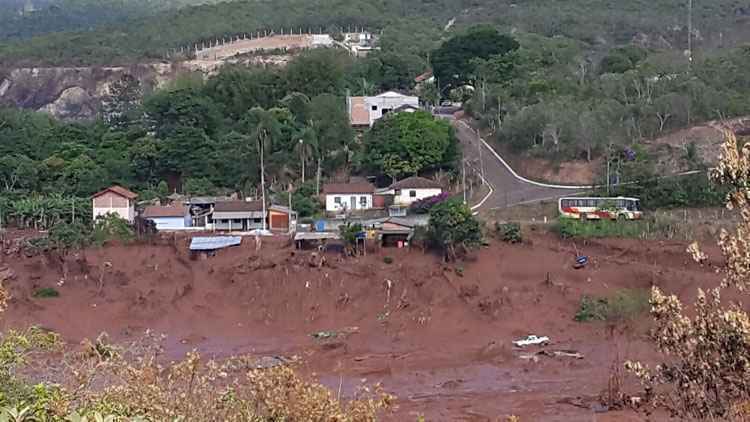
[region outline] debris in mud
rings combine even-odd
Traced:
[[[584,355],[580,353],[575,351],[565,350],[561,350],[549,351],[543,350],[538,352],[537,351],[537,355],[551,357],[567,357],[575,359],[584,359]]]
[[[325,340],[348,336],[355,333],[359,331],[359,327],[348,327],[338,331],[331,330],[327,331],[319,331],[311,334],[311,338],[312,337],[317,340]]]
[[[538,356],[535,354],[521,354],[523,355],[519,355],[519,358],[523,360],[527,360],[532,362],[537,363],[539,360]]]
[[[252,366],[255,369],[267,369],[285,365],[294,361],[294,359],[290,359],[282,356],[263,356],[257,360]]]

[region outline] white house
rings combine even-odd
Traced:
[[[110,213],[115,214],[133,224],[135,217],[135,201],[137,194],[123,187],[115,185],[105,189],[97,193],[92,196],[93,218],[95,221],[97,217]]]
[[[374,186],[368,183],[333,183],[329,184],[325,184],[323,188],[323,194],[325,198],[325,209],[329,212],[337,212],[372,209],[373,205]]]
[[[388,194],[393,195],[393,205],[406,207],[417,201],[439,195],[443,192],[441,184],[422,177],[415,176],[404,179],[393,184],[382,194]]]
[[[419,98],[415,96],[408,96],[393,91],[389,91],[377,96],[371,97],[347,97],[347,107],[352,126],[365,127],[371,127],[375,121],[381,118],[385,115],[398,109],[403,109],[408,108],[412,110],[419,108]]]
[[[175,206],[152,206],[146,207],[141,216],[146,219],[153,221],[156,225],[156,230],[183,230],[192,226],[192,219],[188,207],[180,204]]]

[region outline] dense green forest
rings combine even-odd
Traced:
[[[0,1],[0,39],[12,39],[23,38],[63,31],[87,31],[101,26],[112,25],[120,25],[129,20],[153,15],[161,12],[186,6],[214,2],[210,0],[52,0],[12,0],[10,1]]]
[[[381,60],[357,61],[341,49],[320,49],[303,53],[285,68],[255,68],[228,66],[206,80],[199,74],[187,74],[144,98],[137,78],[125,76],[115,84],[101,111],[101,118],[88,123],[65,123],[40,113],[13,109],[0,109],[0,210],[12,215],[20,201],[38,194],[46,197],[39,204],[60,204],[55,195],[65,198],[85,197],[111,184],[121,184],[139,192],[142,199],[165,197],[175,188],[191,195],[239,192],[246,196],[258,195],[261,174],[260,157],[264,159],[267,188],[286,204],[288,187],[293,186],[295,207],[303,215],[310,215],[319,206],[314,199],[320,183],[341,172],[368,171],[366,175],[387,176],[380,168],[364,168],[362,157],[371,157],[380,153],[356,141],[346,110],[344,94],[361,88],[362,75],[381,69]],[[449,125],[436,121],[429,113],[415,113],[395,120],[387,127],[404,133],[418,132],[419,137],[406,136],[389,139],[388,159],[411,174],[441,170],[450,174],[458,158],[456,140]],[[307,170],[307,179],[302,184],[303,165]],[[28,208],[41,213],[42,205]],[[15,216],[29,221],[34,219],[24,215]]]
[[[509,0],[362,0],[277,0],[273,1],[238,1],[183,8],[142,17],[135,17],[119,24],[84,32],[63,32],[12,42],[3,42],[0,46],[0,65],[40,64],[57,65],[115,64],[146,60],[163,59],[167,50],[191,45],[202,40],[265,29],[302,28],[334,32],[350,26],[389,30],[393,25],[398,26],[416,38],[441,30],[451,19],[456,18],[454,28],[458,30],[477,23],[489,23],[505,32],[518,31],[534,33],[550,37],[561,36],[582,42],[592,49],[604,49],[636,39],[652,44],[679,50],[685,48],[687,17],[686,2],[670,0],[645,1],[535,0],[520,2]],[[732,46],[747,36],[743,20],[748,10],[735,0],[714,0],[710,2],[696,2],[694,13],[695,45],[711,48],[721,45]],[[44,22],[25,21],[29,28],[20,27],[12,30],[19,33],[31,33],[44,30]]]

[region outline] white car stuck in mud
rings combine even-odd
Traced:
[[[523,339],[513,341],[513,344],[518,347],[524,347],[534,345],[540,345],[544,346],[548,345],[550,341],[549,337],[545,336],[539,337],[535,335],[530,335]]]

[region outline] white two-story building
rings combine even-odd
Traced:
[[[379,95],[368,97],[347,97],[347,108],[352,126],[357,127],[370,127],[379,119],[391,112],[395,112],[399,109],[412,111],[419,108],[419,98],[415,96],[408,96],[393,91],[389,91]]]

